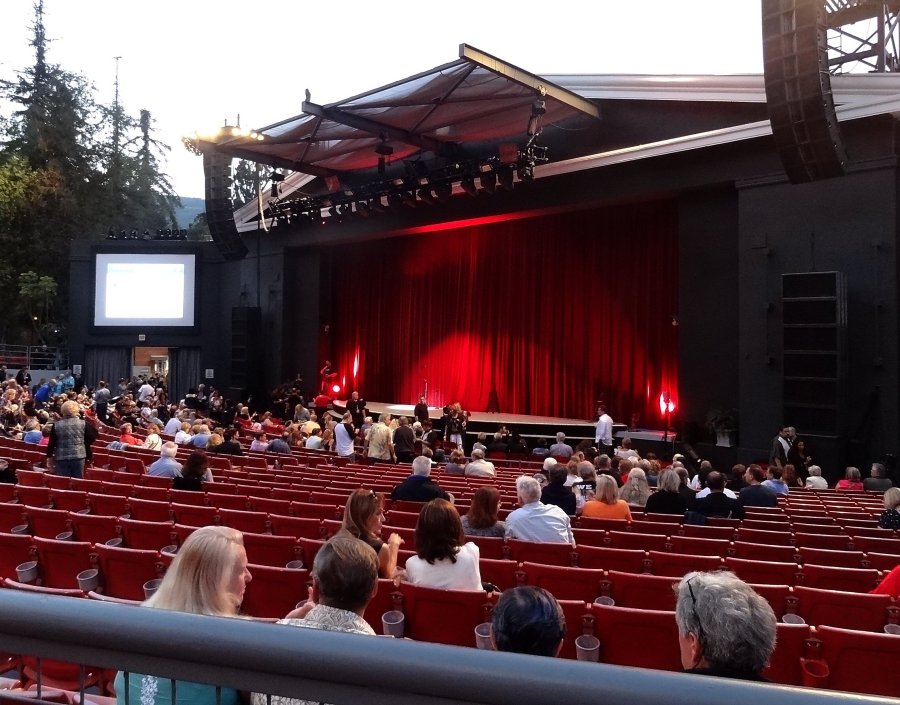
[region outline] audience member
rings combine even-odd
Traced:
[[[689,510],[708,518],[712,516],[719,517],[744,519],[744,511],[740,501],[724,494],[725,479],[721,473],[714,471],[707,476],[706,483],[711,492],[708,496],[695,499]]]
[[[622,459],[637,459],[640,457],[638,452],[632,448],[632,440],[630,437],[626,436],[622,441],[621,445],[615,450],[615,455]]]
[[[883,498],[885,510],[879,517],[879,526],[885,529],[900,530],[900,511],[897,510],[900,505],[900,488],[892,487],[885,491]]]
[[[395,500],[419,502],[427,502],[437,498],[452,501],[452,496],[435,483],[430,480],[431,462],[426,456],[419,456],[412,461],[412,475],[394,487],[391,494],[391,499]]]
[[[646,505],[647,500],[650,495],[650,489],[647,483],[645,472],[639,468],[634,468],[629,471],[628,478],[619,491],[619,497],[624,500],[630,505],[642,507]]]
[[[567,459],[571,457],[574,449],[565,442],[566,435],[562,432],[558,432],[556,435],[556,443],[550,446],[549,451],[549,455],[557,459]]]
[[[776,507],[778,504],[778,496],[775,491],[764,483],[765,475],[761,467],[756,464],[752,464],[747,467],[745,478],[748,486],[740,491],[740,500],[742,505],[746,507],[750,506],[757,507]]]
[[[561,649],[566,632],[566,621],[562,610],[556,599],[545,589],[532,586],[521,586],[503,591],[492,612],[492,638],[498,651],[555,657]]]
[[[889,595],[896,600],[900,598],[900,564],[891,570],[882,580],[877,587],[870,591],[870,594],[884,594]]]
[[[554,505],[560,507],[568,516],[575,516],[578,508],[580,496],[576,497],[571,486],[566,485],[567,473],[566,467],[558,464],[550,468],[548,485],[541,490],[541,502],[545,505]]]
[[[241,532],[222,526],[206,526],[196,530],[184,541],[155,594],[143,603],[145,607],[221,617],[236,617],[247,585],[252,578],[247,568],[247,559]],[[173,685],[169,679],[132,672],[128,673],[128,697],[126,701],[125,675],[120,671],[114,679],[118,705],[173,705],[173,692],[177,690],[177,703],[189,702],[195,705],[238,705],[238,692],[233,689],[179,680]]]
[[[404,416],[400,416],[398,420],[398,427],[394,430],[393,437],[393,442],[396,455],[397,461],[401,463],[411,463],[415,455],[415,435],[409,424],[408,418]]]
[[[671,469],[666,469],[659,475],[657,491],[648,497],[645,507],[645,513],[672,514],[683,515],[687,509],[687,502],[679,493],[680,480],[677,473]]]
[[[767,478],[762,484],[777,494],[782,495],[787,495],[790,490],[782,478],[783,469],[783,465],[779,466],[770,465],[766,472]]]
[[[602,474],[597,477],[594,498],[585,502],[582,512],[583,517],[593,518],[620,519],[630,521],[632,517],[627,501],[618,498],[616,481],[610,475]]]
[[[739,494],[742,489],[746,488],[748,484],[745,478],[746,470],[746,466],[739,463],[733,466],[731,470],[731,476],[726,483],[726,489],[738,494]]]
[[[391,430],[388,425],[391,420],[391,415],[383,412],[379,417],[378,422],[372,425],[366,435],[364,444],[366,456],[371,460],[389,462],[396,462],[396,456],[392,438]]]
[[[488,477],[493,478],[496,474],[495,466],[490,462],[485,459],[485,453],[483,450],[475,449],[471,453],[472,461],[466,465],[464,473],[466,476],[477,477]]]
[[[892,480],[888,478],[885,467],[882,463],[873,463],[870,472],[871,476],[863,480],[863,486],[866,491],[875,492],[884,492],[893,486]]]
[[[208,458],[204,452],[200,451],[193,451],[188,457],[181,472],[173,480],[173,489],[179,490],[204,491],[203,482],[213,482],[212,474],[208,466]]]
[[[183,466],[175,459],[178,451],[178,446],[174,442],[168,441],[162,444],[160,454],[160,458],[151,464],[147,470],[147,473],[152,476],[174,478],[182,473]]]
[[[811,465],[808,469],[809,475],[806,479],[805,487],[809,489],[828,489],[828,483],[822,476],[822,469],[817,465]]]
[[[835,489],[849,491],[861,491],[864,489],[861,479],[861,474],[858,468],[851,466],[846,468],[844,479],[839,480],[835,486]]]
[[[500,537],[505,536],[506,530],[505,522],[498,520],[498,514],[501,498],[500,492],[496,487],[488,485],[478,488],[473,496],[468,513],[460,517],[464,534],[473,536]]]
[[[540,501],[541,487],[537,480],[528,476],[520,476],[516,481],[517,497],[521,506],[509,514],[506,521],[508,537],[525,541],[540,542],[566,543],[574,545],[574,538],[569,517],[563,510],[554,505],[545,505]]]
[[[727,571],[691,572],[684,576],[677,587],[676,621],[683,668],[689,673],[757,681],[763,681],[762,672],[768,664],[775,647],[777,619],[770,605],[746,583]]]
[[[85,463],[91,456],[91,443],[99,436],[95,427],[80,417],[81,410],[79,404],[71,399],[63,403],[60,408],[61,418],[53,423],[46,449],[46,457],[53,460],[54,475],[82,478]]]
[[[351,493],[347,501],[342,522],[342,528],[339,533],[361,540],[370,546],[377,556],[380,578],[393,578],[396,572],[399,547],[405,541],[396,533],[391,533],[387,542],[380,540],[384,515],[384,501],[382,495],[371,490],[359,489]]]
[[[782,471],[782,480],[789,489],[801,488],[805,485],[798,475],[796,467],[790,463],[786,463]]]
[[[449,459],[443,470],[444,475],[465,475],[465,457],[464,452],[458,449],[453,449],[450,454]]]
[[[482,590],[479,562],[479,547],[473,542],[466,542],[458,512],[452,504],[442,499],[436,499],[427,503],[421,510],[415,531],[417,555],[409,558],[406,563],[406,578],[412,583],[436,588],[462,590]]]
[[[267,452],[269,453],[284,454],[291,454],[290,439],[290,432],[284,432],[279,436],[271,440],[268,445]]]

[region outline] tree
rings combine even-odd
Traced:
[[[57,283],[50,276],[40,276],[31,270],[19,274],[19,292],[21,305],[30,327],[39,342],[47,343],[43,332],[46,328],[53,327],[51,320],[51,309],[57,294]]]

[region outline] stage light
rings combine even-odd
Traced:
[[[525,162],[517,167],[517,174],[520,182],[532,183],[534,176],[534,164],[530,162]]]
[[[463,191],[467,194],[472,197],[476,197],[478,192],[474,182],[474,178],[471,176],[465,176],[460,182],[460,186]]]
[[[341,386],[339,384],[336,384],[332,385],[331,389],[334,394],[338,394],[341,390]]]
[[[676,407],[675,402],[671,398],[669,392],[662,392],[659,397],[659,403],[660,413],[663,415],[667,415],[673,413]]]

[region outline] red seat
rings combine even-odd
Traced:
[[[786,610],[787,605],[786,601],[788,596],[792,594],[792,588],[787,585],[778,585],[750,583],[751,587],[769,603],[778,619],[782,617]]]
[[[793,544],[793,535],[788,531],[776,531],[753,529],[739,527],[736,540],[746,542],[763,544],[788,546]]]
[[[296,607],[297,603],[308,599],[309,570],[249,564],[248,569],[253,579],[247,584],[241,609],[242,613],[250,616],[262,618],[282,618]]]
[[[726,557],[724,566],[746,582],[775,585],[794,585],[799,568],[795,563],[754,560]]]
[[[577,545],[578,563],[579,567],[586,568],[609,570],[632,573],[640,573],[644,571],[648,552],[638,549],[625,549]]]
[[[866,536],[857,536],[852,539],[856,549],[860,549],[868,553],[873,552],[885,554],[892,554],[900,556],[900,538],[874,538]]]
[[[114,475],[115,475],[114,471],[110,469],[94,466],[85,468],[84,475],[85,479],[96,480],[101,482],[106,481],[113,481]]]
[[[292,510],[290,500],[257,497],[251,495],[247,496],[248,508],[252,511],[262,511],[271,514],[290,515]]]
[[[574,566],[577,558],[573,548],[570,544],[520,541],[515,539],[509,539],[506,541],[508,552],[508,557],[519,562],[529,561],[535,563],[542,563],[547,565],[566,566]]]
[[[378,587],[375,595],[366,607],[363,617],[377,634],[383,633],[382,616],[385,612],[395,609],[394,600],[394,594],[396,591],[396,587],[392,579],[379,578],[378,583]]]
[[[129,513],[129,502],[127,497],[97,493],[93,492],[88,492],[88,502],[93,514],[112,516],[120,516]]]
[[[391,509],[387,514],[385,521],[390,524],[396,526],[401,526],[411,528],[415,528],[420,514],[411,512],[405,512]]]
[[[51,489],[58,489],[67,490],[71,489],[71,483],[72,477],[56,475],[45,473],[45,485]],[[7,501],[4,499],[0,499],[0,501]]]
[[[662,534],[649,534],[635,533],[623,531],[609,531],[607,535],[609,546],[614,548],[664,551],[669,538]]]
[[[117,517],[69,512],[69,522],[76,541],[85,541],[94,544],[102,544],[111,539],[118,538],[120,533]]]
[[[262,533],[245,533],[243,535],[244,544],[249,562],[258,565],[282,567],[295,560],[303,560],[302,553],[295,537],[291,536],[281,536]],[[311,564],[307,566],[304,564],[306,568],[311,568]]]
[[[177,543],[172,533],[172,521],[153,522],[124,518],[118,520],[123,540],[125,546],[134,549],[159,550],[163,547]]]
[[[607,532],[602,529],[592,529],[573,527],[572,531],[577,545],[582,546],[588,546],[601,547],[606,546]]]
[[[581,528],[588,529],[600,529],[608,531],[628,531],[630,522],[623,519],[611,519],[586,517],[582,516],[575,520],[575,525]],[[658,530],[659,534],[663,532]]]
[[[852,550],[850,537],[845,534],[814,534],[798,532],[794,534],[796,546],[812,548],[817,548],[831,550]]]
[[[150,475],[145,473],[139,477],[139,485],[143,487],[149,487],[169,490],[172,486],[172,478]]]
[[[797,549],[793,546],[760,544],[742,541],[735,541],[731,548],[730,555],[736,558],[757,561],[770,561],[786,563],[796,561]]]
[[[865,554],[869,567],[884,571],[889,571],[900,565],[900,555],[869,552]]]
[[[46,507],[52,505],[51,492],[50,488],[42,486],[38,487],[20,485],[16,485],[16,495],[19,502],[24,505],[36,507]]]
[[[873,589],[879,581],[879,571],[874,569],[866,569],[804,564],[800,569],[802,581],[799,577],[797,583],[807,587],[854,592],[866,593]]]
[[[677,581],[670,577],[658,576],[643,574],[633,574],[615,571],[608,571],[606,584],[601,584],[602,594],[612,597],[615,602],[616,606],[640,609],[659,610],[674,610],[676,601],[673,586]]]
[[[62,541],[39,537],[33,538],[39,564],[40,584],[45,587],[67,589],[74,589],[80,592],[76,576],[82,571],[92,568],[91,556],[92,552],[92,544],[85,542]]]
[[[515,587],[518,583],[517,573],[519,570],[519,565],[516,561],[503,559],[492,559],[481,556],[479,560],[479,564],[482,581],[494,584],[499,591]]]
[[[681,527],[680,521],[674,522],[662,522],[658,521],[633,519],[630,523],[629,528],[632,532],[652,534],[661,534],[670,535],[678,532]]]
[[[317,518],[333,520],[338,519],[343,515],[343,505],[339,506],[334,504],[320,504],[291,501],[291,507],[292,513],[298,517]]]
[[[177,524],[199,527],[218,524],[218,511],[215,507],[187,504],[183,504],[172,502],[171,504],[172,516]]]
[[[414,640],[463,646],[475,646],[474,629],[480,623],[488,621],[492,607],[492,599],[486,592],[476,591],[444,590],[421,586],[404,582],[399,585],[399,591],[402,596],[401,608],[405,616],[405,636]]]
[[[826,535],[837,535],[850,532],[845,532],[843,528],[837,524],[825,524],[803,523],[794,522],[790,527],[794,532],[819,534]]]
[[[710,539],[733,540],[735,533],[735,529],[730,526],[701,525],[685,524],[681,527],[681,534],[686,537],[693,537]],[[674,534],[671,538],[675,538]]]
[[[40,487],[45,487],[45,481],[46,473],[42,471],[37,471],[21,469],[16,470],[17,484],[21,486]]]
[[[879,527],[869,528],[863,528],[844,525],[844,530],[851,538],[855,543],[855,538],[860,536],[881,539],[894,539],[898,538],[897,534],[893,531],[889,529],[884,529]]]
[[[259,533],[267,533],[270,529],[270,525],[268,515],[264,512],[257,512],[228,509],[218,509],[217,512],[221,523],[242,532]]]
[[[68,511],[77,512],[88,508],[88,500],[87,493],[83,491],[56,489],[51,489],[51,497],[54,508]]]
[[[318,540],[322,538],[322,523],[321,519],[317,518],[286,516],[272,514],[269,518],[272,532],[277,535],[298,538],[303,537]]]
[[[800,558],[800,562],[804,564],[809,563],[822,566],[836,566],[848,568],[854,568],[869,567],[862,564],[865,560],[865,554],[861,551],[855,551],[833,550],[804,547],[798,547],[797,551]]]
[[[8,502],[4,502],[0,504],[0,532],[9,533],[12,528],[25,524],[26,522],[24,514],[25,510],[24,506],[18,503]]]
[[[165,488],[159,487],[139,485],[135,485],[132,489],[131,496],[133,498],[143,499],[147,500],[169,502],[169,490]]]
[[[173,489],[169,491],[170,502],[185,505],[204,506],[208,506],[207,499],[205,493],[186,490],[177,490]]]
[[[130,497],[134,488],[133,483],[107,482],[103,482],[102,485],[101,492],[107,495],[125,497]]]
[[[312,567],[316,556],[318,552],[324,544],[324,540],[320,539],[315,539],[303,537],[297,537],[297,543],[300,548],[305,566]]]
[[[71,527],[69,521],[69,512],[62,510],[46,509],[28,506],[25,509],[25,513],[32,535],[48,538],[55,538],[61,533],[70,531]]]
[[[310,490],[295,488],[268,488],[260,487],[256,492],[269,492],[263,495],[278,499],[286,499],[293,502],[309,503],[310,494]]]
[[[809,625],[787,624],[779,622],[776,627],[776,645],[768,666],[763,672],[763,676],[773,683],[798,686],[803,684],[801,661],[804,653],[805,643],[811,632]],[[776,609],[776,616],[781,616]]]
[[[94,548],[97,559],[101,587],[96,590],[97,595],[90,594],[91,597],[109,597],[140,602],[145,599],[143,585],[148,581],[161,577],[162,567],[158,551],[106,546],[98,543]]]
[[[7,578],[17,579],[16,567],[22,563],[34,560],[32,537],[26,534],[18,534],[0,533],[0,581]]]
[[[84,478],[70,478],[70,485],[71,489],[89,492],[98,493],[102,492],[103,481]]]
[[[851,628],[864,631],[881,632],[888,619],[888,609],[892,607],[892,598],[888,595],[874,595],[813,588],[800,585],[794,587],[794,594],[789,602],[796,600],[796,612],[811,626],[825,625],[843,628]]]
[[[680,656],[677,628],[674,611],[665,611],[590,604],[590,613],[593,620],[593,633],[600,641],[600,663],[682,672],[683,668]]]
[[[724,557],[727,553],[731,542],[725,539],[703,538],[673,535],[669,539],[666,549],[674,553],[691,554],[706,556]]]
[[[245,495],[216,493],[208,492],[206,496],[209,505],[219,509],[223,509],[243,511],[247,511],[249,507],[248,502],[248,497]]]
[[[506,550],[505,539],[501,537],[466,536],[466,540],[475,543],[479,546],[479,550],[481,558],[486,558],[498,560],[506,560]]]
[[[167,502],[143,499],[132,498],[128,504],[130,510],[129,514],[131,519],[136,519],[140,521],[172,521],[171,503]]]
[[[717,570],[723,567],[723,559],[717,556],[650,551],[649,558],[653,575],[676,577],[681,577],[690,571],[708,571]]]
[[[825,677],[807,678],[805,685],[816,685],[827,689],[894,697],[900,693],[900,669],[896,668],[900,660],[900,638],[894,635],[870,633],[827,626],[817,628],[813,645],[820,647],[810,655],[828,665]],[[809,662],[803,662],[804,670],[811,671]]]
[[[580,600],[586,602],[591,602],[601,594],[600,583],[605,577],[605,571],[598,569],[574,568],[570,566],[558,566],[541,563],[523,562],[519,583],[540,587],[546,589],[558,600]]]

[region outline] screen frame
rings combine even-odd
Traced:
[[[89,307],[90,324],[88,329],[92,335],[130,335],[148,333],[175,336],[195,336],[201,334],[200,314],[202,271],[202,249],[194,244],[176,244],[171,242],[151,241],[137,241],[130,244],[106,244],[96,245],[91,248],[90,269],[91,279]],[[193,293],[194,321],[193,325],[97,325],[95,321],[95,313],[97,290],[97,264],[99,255],[178,255],[194,257],[194,289]]]

